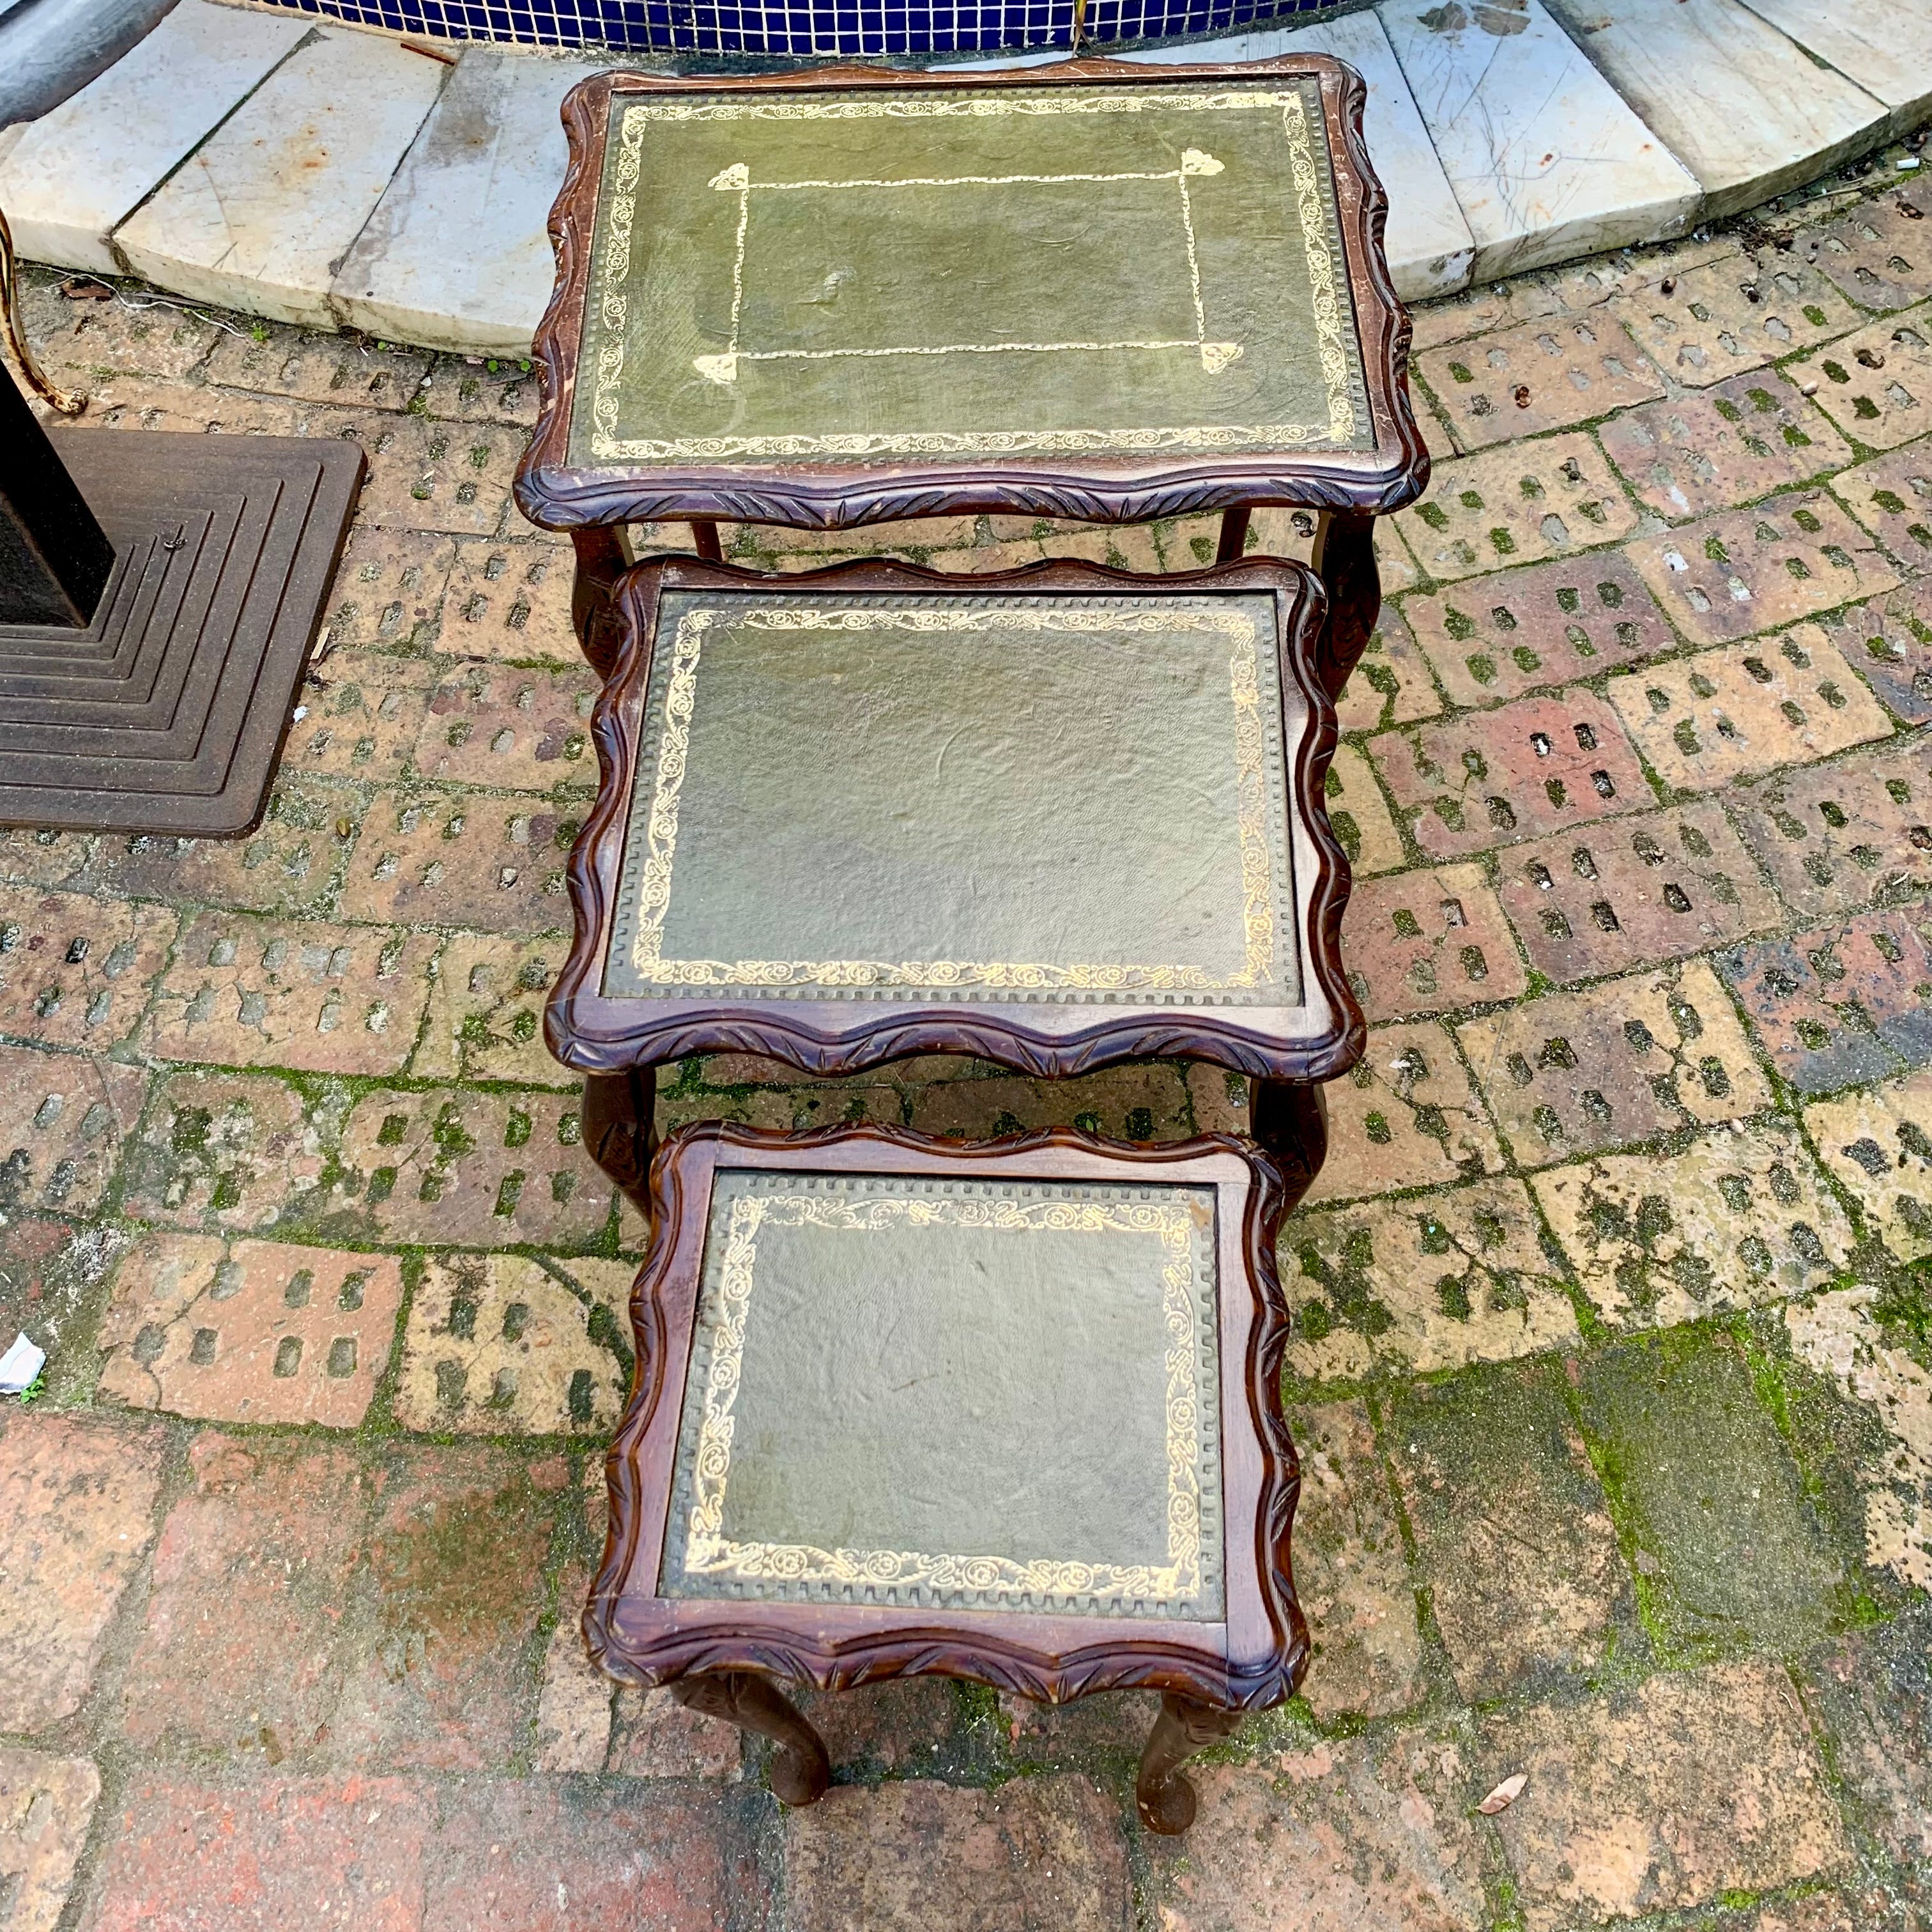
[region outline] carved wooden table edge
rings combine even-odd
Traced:
[[[1010,571],[964,578],[891,560],[865,559],[776,578],[734,566],[679,558],[657,559],[628,571],[616,590],[620,657],[602,684],[591,724],[602,773],[598,796],[573,844],[566,872],[573,916],[573,945],[545,1004],[545,1043],[561,1064],[585,1072],[584,1144],[600,1167],[646,1212],[656,1066],[698,1052],[741,1052],[774,1058],[814,1076],[848,1075],[895,1058],[932,1052],[975,1054],[1040,1078],[1065,1078],[1136,1057],[1199,1058],[1253,1078],[1255,1135],[1276,1159],[1296,1166],[1310,1156],[1291,1144],[1295,1134],[1316,1136],[1315,1166],[1326,1143],[1316,1088],[1352,1067],[1365,1048],[1366,1026],[1342,964],[1339,936],[1352,873],[1327,817],[1324,784],[1339,734],[1334,706],[1316,670],[1323,620],[1322,586],[1305,566],[1291,560],[1256,557],[1154,580],[1081,560],[1050,560]],[[670,590],[942,594],[945,596],[1136,595],[1265,590],[1277,602],[1283,680],[1292,680],[1309,710],[1290,776],[1288,811],[1304,829],[1318,862],[1307,887],[1303,924],[1306,971],[1330,1021],[1324,1031],[1286,1052],[1273,1049],[1221,1015],[1148,1008],[1052,1033],[988,1009],[998,1002],[939,1005],[861,1023],[850,1002],[760,1011],[680,1000],[647,1025],[610,1015],[614,1004],[598,992],[633,776],[636,731],[629,722],[647,684],[659,601]]]
[[[1354,70],[1328,55],[1300,53],[1261,62],[1160,67],[1100,58],[1066,61],[1043,69],[922,72],[842,66],[749,76],[666,76],[608,71],[578,83],[562,104],[570,160],[548,224],[558,274],[534,342],[544,404],[514,485],[518,508],[536,526],[572,533],[578,562],[572,618],[593,665],[605,652],[611,590],[631,560],[622,526],[632,522],[691,519],[700,555],[718,561],[718,519],[825,529],[940,514],[1015,512],[1088,522],[1131,523],[1219,509],[1224,512],[1216,561],[1242,556],[1252,508],[1292,506],[1319,512],[1313,565],[1330,592],[1330,622],[1322,651],[1324,680],[1336,696],[1372,633],[1381,598],[1372,543],[1373,519],[1413,502],[1426,486],[1430,464],[1407,388],[1411,320],[1395,292],[1383,244],[1388,202],[1362,136],[1366,85]],[[1372,452],[1328,452],[1298,460],[1282,452],[1159,464],[1136,458],[1098,458],[1083,465],[1020,455],[1003,458],[996,478],[983,465],[902,462],[868,466],[806,463],[653,470],[649,476],[573,467],[567,460],[602,158],[613,94],[886,88],[932,90],[1073,84],[1139,84],[1312,75],[1321,85],[1325,129],[1340,141],[1330,158],[1348,279],[1376,441]]]
[[[1290,1319],[1274,1253],[1279,1228],[1312,1176],[1283,1169],[1244,1138],[1213,1135],[1159,1147],[1111,1142],[1069,1127],[963,1144],[898,1128],[839,1125],[784,1136],[729,1122],[704,1121],[677,1130],[658,1150],[651,1174],[653,1240],[631,1298],[637,1356],[630,1403],[606,1457],[611,1511],[603,1559],[583,1616],[592,1660],[612,1678],[643,1688],[668,1686],[680,1702],[772,1740],[772,1788],[787,1804],[809,1804],[827,1789],[831,1768],[821,1738],[773,1680],[833,1691],[907,1674],[956,1676],[1048,1703],[1121,1688],[1159,1690],[1163,1701],[1140,1761],[1136,1801],[1144,1825],[1166,1835],[1186,1830],[1196,1812],[1195,1792],[1177,1769],[1186,1758],[1231,1733],[1246,1712],[1275,1706],[1293,1694],[1308,1666],[1310,1642],[1292,1582],[1291,1540],[1300,1469],[1280,1394]],[[653,1577],[664,1525],[652,1516],[644,1458],[666,1476],[688,1343],[673,1333],[665,1304],[680,1288],[692,1320],[712,1180],[719,1168],[798,1166],[819,1171],[962,1175],[968,1170],[1042,1178],[1209,1185],[1241,1193],[1240,1226],[1219,1228],[1220,1348],[1225,1383],[1245,1394],[1249,1430],[1222,1443],[1226,1486],[1253,1497],[1253,1532],[1231,1510],[1225,1544],[1230,1604],[1220,1624],[1118,1622],[1104,1636],[1082,1638],[1092,1617],[631,1596],[623,1586],[637,1564]],[[1252,1291],[1244,1319],[1227,1291],[1242,1278]]]

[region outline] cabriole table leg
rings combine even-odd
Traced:
[[[1194,1820],[1197,1801],[1192,1784],[1178,1772],[1178,1767],[1193,1754],[1230,1735],[1240,1722],[1240,1713],[1173,1693],[1166,1693],[1140,1761],[1136,1790],[1137,1807],[1142,1824],[1150,1831],[1166,1836],[1185,1832]]]
[[[617,580],[632,562],[627,534],[621,525],[581,529],[572,532],[576,562],[572,608],[573,626],[586,658],[601,677],[608,677],[614,669],[622,638],[612,594]]]
[[[1325,1159],[1328,1137],[1325,1099],[1320,1085],[1257,1078],[1250,1081],[1250,1136],[1280,1168],[1286,1186],[1282,1214],[1292,1213],[1312,1186]]]
[[[1318,671],[1330,696],[1337,698],[1371,637],[1380,612],[1381,592],[1373,545],[1373,518],[1325,511],[1319,517],[1311,559],[1312,566],[1322,581],[1328,598],[1328,615],[1320,647]]]
[[[821,1738],[812,1724],[768,1680],[751,1672],[735,1671],[684,1677],[670,1684],[671,1694],[680,1704],[773,1740],[778,1748],[770,1769],[772,1791],[786,1804],[800,1808],[814,1802],[823,1796],[830,1783],[830,1759]]]
[[[1230,508],[1222,512],[1216,560],[1217,565],[1239,561],[1244,554],[1252,515],[1250,507],[1244,506]]]
[[[613,1073],[586,1075],[584,1084],[582,1123],[584,1146],[596,1164],[649,1219],[650,1210],[649,1174],[656,1143],[654,1126],[655,1069],[647,1065]]]

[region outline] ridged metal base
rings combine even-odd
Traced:
[[[0,824],[218,837],[244,836],[260,822],[366,466],[360,449],[342,440],[65,430],[51,440],[116,549],[116,567],[92,624],[83,631],[0,622]]]

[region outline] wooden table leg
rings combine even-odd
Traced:
[[[1326,1104],[1322,1088],[1319,1084],[1256,1078],[1250,1082],[1250,1134],[1281,1169],[1288,1187],[1283,1214],[1292,1213],[1310,1188],[1325,1159],[1328,1140]]]
[[[723,556],[717,521],[711,518],[692,518],[691,524],[696,554],[702,560],[714,562],[722,562]]]
[[[1325,689],[1336,698],[1371,637],[1380,612],[1381,591],[1373,547],[1372,517],[1324,511],[1318,520],[1310,562],[1328,594],[1328,616],[1320,649],[1318,669]]]
[[[1173,1693],[1166,1693],[1140,1761],[1136,1792],[1140,1820],[1148,1830],[1166,1836],[1184,1833],[1194,1821],[1197,1800],[1192,1787],[1177,1768],[1193,1754],[1230,1735],[1240,1722],[1240,1714]]]
[[[771,1789],[784,1803],[796,1807],[808,1805],[822,1797],[830,1783],[830,1760],[822,1739],[813,1726],[768,1680],[751,1672],[735,1671],[688,1676],[674,1681],[670,1687],[673,1696],[682,1706],[729,1721],[742,1730],[772,1738],[778,1747],[770,1769]]]
[[[1252,512],[1249,506],[1236,506],[1223,511],[1215,562],[1222,564],[1240,560],[1244,552]]]
[[[614,1073],[586,1076],[581,1121],[585,1148],[596,1163],[648,1219],[651,1212],[648,1175],[656,1144],[654,1125],[655,1068],[646,1066]]]
[[[586,658],[600,676],[608,676],[614,668],[621,640],[612,593],[617,580],[632,562],[627,535],[622,526],[607,526],[572,532],[576,564],[572,605],[572,623]]]

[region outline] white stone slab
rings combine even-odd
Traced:
[[[1371,158],[1390,199],[1385,244],[1396,292],[1408,302],[1453,292],[1467,284],[1475,253],[1473,238],[1380,21],[1372,11],[1364,11],[1276,34],[1243,36],[1244,41],[1279,43],[1250,51],[1214,54],[1214,58],[1259,59],[1286,52],[1313,52],[1330,54],[1355,69],[1367,86],[1363,130]],[[1160,50],[1160,58],[1204,58],[1204,47]]]
[[[108,238],[113,230],[299,42],[312,25],[306,18],[183,0],[151,33],[103,75],[48,116],[30,124],[14,152],[0,165],[0,207],[6,209],[19,251],[28,259],[98,272],[118,271]]]
[[[568,155],[558,110],[566,93],[604,64],[472,47],[464,52],[437,103],[334,282],[330,304],[344,322],[386,338],[466,352],[524,355],[552,290],[555,264],[547,232],[547,216],[566,174]]]
[[[452,68],[386,37],[346,29],[321,32],[290,58],[113,237],[129,270],[187,296],[299,324],[334,326],[326,297],[332,278],[368,220]],[[472,246],[475,236],[459,230],[447,238],[452,251]]]
[[[1706,194],[1706,218],[1721,218],[1824,173],[1841,159],[1882,138],[1888,117],[1883,105],[1839,74],[1820,67],[1784,34],[1736,0],[1549,0],[1608,80],[1696,176]],[[1875,13],[1892,0],[1858,0]]]
[[[1383,0],[1377,10],[1477,244],[1473,276],[1478,281],[1682,232],[1700,203],[1698,184],[1592,65],[1537,0]]]
[[[1892,110],[1888,134],[1907,132],[1932,116],[1932,0],[1744,0],[1751,10]]]

